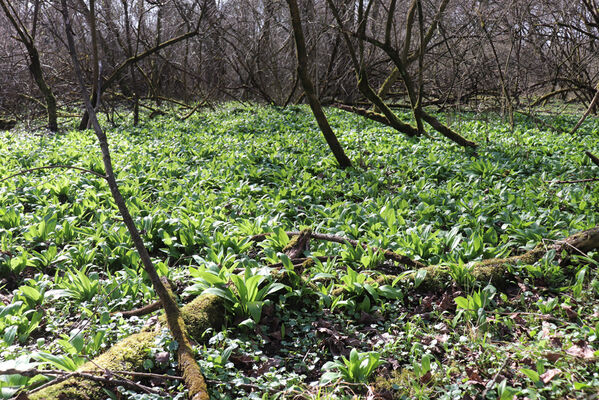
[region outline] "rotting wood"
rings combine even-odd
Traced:
[[[289,243],[283,248],[283,253],[291,259],[296,259],[301,257],[305,251],[309,250],[309,243],[311,236],[311,229],[306,229],[301,231],[298,235],[294,235],[291,239]]]

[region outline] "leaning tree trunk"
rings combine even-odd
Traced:
[[[597,84],[597,90],[589,106],[586,111],[574,127],[570,132],[571,135],[575,133],[580,127],[591,113],[596,106],[599,102],[599,84]]]
[[[321,106],[320,102],[315,93],[314,86],[309,76],[307,52],[303,33],[298,5],[296,0],[287,0],[290,12],[296,48],[298,66],[297,67],[299,77],[310,106],[317,122],[329,146],[341,168],[351,167],[351,161],[346,155],[334,132],[330,126]]]
[[[112,164],[107,138],[98,121],[86,89],[81,68],[78,59],[69,18],[66,0],[61,0],[62,10],[69,51],[86,109],[89,115],[101,149],[106,176],[105,177],[112,195],[141,259],[142,263],[163,306],[169,328],[174,338],[179,344],[178,353],[179,368],[182,372],[187,387],[189,391],[189,397],[193,400],[208,400],[209,396],[206,383],[199,366],[195,359],[191,343],[179,308],[172,292],[163,284],[152,262],[147,249],[118,187]]]

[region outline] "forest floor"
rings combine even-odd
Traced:
[[[307,107],[280,108],[229,104],[182,121],[175,114],[152,119],[134,128],[128,119],[106,127],[119,184],[160,273],[170,279],[183,304],[205,292],[224,298],[227,319],[224,327],[207,330],[196,346],[197,356],[214,399],[317,399],[362,398],[517,399],[596,398],[599,390],[599,251],[580,252],[566,259],[550,250],[539,261],[508,266],[502,282],[478,282],[470,269],[475,261],[516,255],[598,225],[599,182],[556,182],[598,178],[597,169],[584,152],[599,154],[599,118],[589,118],[573,138],[565,132],[577,122],[577,116],[541,116],[544,123],[519,115],[513,128],[493,115],[452,114],[452,128],[480,145],[474,154],[438,137],[410,139],[387,128],[338,110],[328,110],[329,120],[355,167],[338,169]],[[31,171],[0,182],[0,369],[72,371],[131,334],[157,325],[156,313],[129,317],[125,312],[154,302],[155,296],[104,181],[80,170],[58,168]],[[55,136],[17,128],[0,134],[0,178],[22,170],[53,165],[72,165],[102,174],[101,154],[92,133],[66,129]],[[315,259],[299,268],[283,253],[291,238],[284,232],[306,229],[364,242],[448,271],[446,279],[429,286],[426,276],[371,249],[313,239],[302,255]],[[138,383],[161,393],[145,393],[138,388],[106,386],[104,399],[184,399],[181,381],[144,377]],[[177,375],[175,345],[165,329],[148,348],[138,371]],[[13,374],[0,375],[0,397],[7,398],[46,382],[51,374]],[[260,243],[251,237],[268,232]]]

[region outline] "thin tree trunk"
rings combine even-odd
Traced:
[[[308,68],[308,60],[304,36],[303,33],[298,5],[296,0],[286,0],[290,11],[291,19],[296,47],[298,67],[297,68],[301,83],[315,118],[329,146],[341,168],[351,167],[351,161],[346,155],[335,134],[330,126],[319,101],[315,93],[314,86],[310,78]]]
[[[18,39],[23,43],[26,48],[30,63],[29,69],[37,85],[45,100],[48,119],[48,129],[54,132],[58,131],[57,116],[57,102],[52,90],[48,85],[44,77],[39,56],[39,52],[35,46],[34,40],[34,36],[30,35],[27,29],[20,21],[13,7],[9,3],[4,0],[0,0],[0,7],[17,33]],[[32,29],[35,34],[37,19],[37,15],[39,11],[39,3],[35,3],[35,21]]]
[[[77,79],[80,87],[80,91],[89,115],[101,149],[107,182],[114,200],[139,254],[145,270],[149,276],[153,286],[164,308],[169,328],[174,338],[179,343],[178,354],[179,367],[183,373],[184,379],[189,391],[189,397],[193,400],[209,400],[206,382],[195,359],[190,340],[186,331],[180,310],[175,300],[174,295],[162,282],[153,264],[139,232],[135,224],[124,199],[118,187],[112,165],[109,147],[107,138],[98,121],[83,79],[83,76],[76,52],[66,0],[61,0],[62,10],[69,51]]]
[[[27,47],[31,63],[29,69],[38,87],[45,99],[48,119],[48,129],[53,132],[58,131],[57,114],[57,102],[52,90],[47,84],[44,78],[39,57],[39,54],[36,48],[32,45]]]
[[[584,122],[588,116],[589,116],[593,109],[599,101],[599,85],[596,87],[598,87],[597,91],[590,104],[587,110],[583,115],[578,122],[570,132],[571,135],[575,133],[580,127]]]

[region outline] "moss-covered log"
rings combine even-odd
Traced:
[[[96,371],[104,369],[111,371],[138,371],[143,369],[143,362],[147,357],[147,349],[151,348],[160,330],[155,329],[151,330],[148,329],[123,339],[101,355],[80,367],[79,371]],[[181,309],[181,313],[189,334],[195,341],[201,341],[203,332],[209,328],[220,328],[224,322],[225,313],[224,306],[221,299],[213,295],[203,295],[198,297]],[[88,400],[102,399],[107,396],[103,391],[104,385],[98,382],[94,382],[80,378],[71,378],[29,395],[30,400]],[[165,324],[164,317],[160,323]]]
[[[540,244],[533,249],[521,255],[504,258],[495,258],[473,263],[470,269],[470,273],[477,282],[489,282],[497,286],[502,286],[510,276],[508,267],[520,264],[533,264],[542,258],[549,250],[554,250],[559,258],[560,264],[564,265],[572,254],[582,254],[595,249],[599,248],[599,227],[595,227],[578,233],[561,240],[559,240],[550,245]],[[437,289],[444,286],[451,278],[449,269],[445,266],[428,266],[421,269],[426,271],[426,276],[422,284],[422,289]],[[417,271],[406,276],[406,279],[414,279]]]

